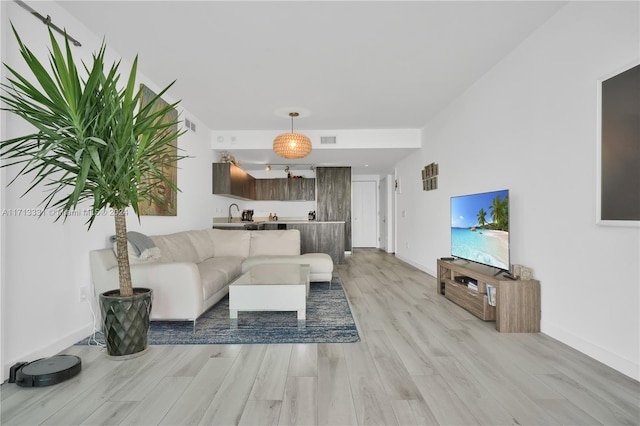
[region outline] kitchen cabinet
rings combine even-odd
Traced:
[[[256,193],[255,191],[256,187],[255,183],[256,179],[238,167],[231,163],[212,163],[212,192],[213,194],[248,200],[254,200]]]
[[[315,201],[315,179],[299,179],[278,178],[274,179],[255,179],[256,191],[256,200],[302,201]]]
[[[287,229],[297,229],[300,231],[301,245],[301,254],[310,253],[325,253],[331,256],[334,264],[341,264],[345,263],[344,239],[344,222],[321,223],[315,222],[307,223],[287,223]]]
[[[288,200],[315,201],[315,179],[304,178],[304,179],[299,178],[297,179],[288,179]]]
[[[326,253],[331,256],[335,264],[345,264],[345,251],[343,248],[345,245],[345,223],[339,222],[335,222],[333,223],[320,223],[316,224],[316,234],[317,252]]]
[[[352,250],[351,227],[351,167],[318,167],[316,170],[316,185],[317,215],[316,217],[319,222],[344,221],[344,251],[350,252]]]
[[[273,200],[286,201],[289,197],[288,179],[284,179],[256,179],[256,200]]]
[[[318,252],[317,235],[316,231],[317,227],[317,224],[306,224],[302,223],[298,224],[287,223],[287,230],[293,229],[297,229],[300,231],[301,249],[301,254]]]
[[[310,178],[292,179],[288,178],[266,179],[256,179],[232,163],[212,163],[212,194],[247,200],[301,201],[315,201],[316,191],[316,179]]]

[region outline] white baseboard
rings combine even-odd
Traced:
[[[416,263],[399,255],[396,252],[396,257],[404,262],[413,266],[430,275],[434,277],[436,277],[436,272],[424,265]]]
[[[607,349],[587,341],[565,330],[547,322],[541,320],[541,332],[571,347],[635,380],[640,380],[640,365],[637,360],[631,360],[623,358]]]
[[[19,362],[32,362],[37,360],[55,355],[71,346],[90,335],[93,332],[92,325],[88,324],[86,326],[52,342],[48,345],[42,347],[30,353],[23,355],[16,359],[5,360],[6,364],[2,366],[2,380],[3,382],[9,378],[10,367]]]

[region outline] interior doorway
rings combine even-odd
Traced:
[[[353,216],[352,223],[352,243],[353,247],[378,247],[378,231],[377,227],[378,213],[378,200],[377,181],[373,180],[367,180],[365,181],[356,181],[352,182],[352,201],[353,205],[352,216]]]

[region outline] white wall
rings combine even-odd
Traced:
[[[640,230],[636,228],[603,227],[595,224],[596,188],[596,88],[598,79],[639,59],[639,4],[635,2],[573,2],[563,8],[425,127],[421,154],[409,157],[398,164],[403,191],[398,196],[398,256],[434,275],[437,258],[450,254],[449,201],[451,196],[509,188],[510,192],[511,261],[532,267],[542,289],[542,331],[634,378],[639,379],[640,339]],[[423,193],[419,179],[420,169],[432,162],[439,162],[439,189]]]
[[[352,129],[316,130],[305,129],[296,127],[297,130],[304,130],[304,134],[314,141],[314,150],[335,149],[336,145],[320,145],[321,136],[335,136],[341,149],[356,148],[366,149],[375,148],[387,148],[391,144],[397,148],[418,148],[420,144],[420,129]],[[216,130],[212,132],[211,145],[212,149],[225,150],[271,149],[271,141],[277,136],[282,133],[282,129],[278,130],[262,130],[250,131],[228,130]]]
[[[3,184],[0,189],[3,210],[10,213],[2,215],[1,285],[2,289],[2,357],[3,379],[8,376],[8,367],[18,361],[29,361],[54,354],[88,335],[92,328],[92,318],[86,302],[80,302],[80,288],[91,284],[88,251],[106,246],[107,237],[115,232],[112,217],[99,217],[88,233],[84,223],[87,217],[72,217],[65,223],[54,223],[48,213],[40,219],[17,209],[36,209],[44,194],[40,189],[21,198],[31,179],[21,178],[8,188]],[[140,224],[133,216],[128,219],[129,230],[139,230],[148,234],[165,233],[210,226],[213,207],[211,192],[211,164],[213,160],[209,130],[186,112],[180,113],[198,124],[198,133],[189,132],[179,139],[179,146],[189,158],[179,163],[178,184],[182,191],[178,196],[178,217],[143,217]],[[47,64],[48,28],[13,2],[3,2],[2,40],[7,45],[2,54],[2,61],[24,73],[25,67],[8,24],[11,19],[26,44]],[[82,42],[82,48],[72,48],[76,57],[88,61],[92,52],[98,49],[103,37],[94,35],[55,4],[46,2],[34,6],[41,14],[55,17],[54,23],[61,27],[66,27],[71,35]],[[2,139],[13,137],[32,131],[19,118],[3,113]],[[156,90],[170,82],[155,82],[140,74],[138,80]],[[122,73],[128,73],[131,58],[123,58]],[[8,168],[3,181],[15,177],[16,168]],[[181,94],[170,92],[164,99],[172,101]],[[109,49],[110,61],[118,57],[117,53]]]

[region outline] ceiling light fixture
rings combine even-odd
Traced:
[[[292,159],[303,158],[310,154],[312,147],[311,141],[307,136],[293,132],[293,118],[299,116],[298,112],[292,112],[288,114],[291,118],[291,132],[282,134],[276,137],[273,143],[273,149],[276,154],[283,158]]]
[[[271,171],[271,165],[267,165],[266,167],[266,171],[269,171],[267,172]]]

